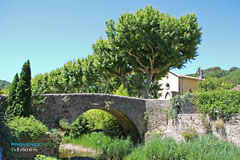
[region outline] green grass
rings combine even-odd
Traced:
[[[132,153],[124,158],[126,160],[179,160],[183,159],[190,160],[224,160],[228,159],[235,160],[240,160],[240,148],[226,141],[218,140],[215,136],[211,135],[206,136],[199,137],[188,142],[184,141],[177,144],[176,141],[171,138],[159,139],[161,138],[155,138],[150,141],[144,145],[141,145],[137,148],[132,151]]]
[[[81,137],[76,139],[72,139],[65,137],[63,142],[66,143],[78,144],[87,147],[98,150],[101,154],[98,158],[100,159],[123,160],[121,159],[128,160],[183,160],[181,159],[188,160],[224,160],[228,159],[235,160],[240,160],[240,148],[235,145],[231,143],[226,141],[220,140],[216,137],[212,135],[201,136],[189,141],[183,141],[178,143],[172,138],[168,138],[162,139],[158,137],[155,137],[149,141],[144,144],[140,144],[135,149],[129,139],[122,139],[112,138],[102,133],[92,133],[83,135]]]
[[[121,160],[124,156],[128,155],[131,151],[133,147],[132,143],[130,139],[131,138],[124,139],[112,138],[102,133],[91,133],[89,134],[85,134],[78,138],[72,139],[68,137],[64,137],[63,139],[63,143],[69,143],[79,145],[90,148],[95,149],[101,153],[99,157],[97,158],[102,159]]]

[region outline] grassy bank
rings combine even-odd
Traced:
[[[123,157],[127,156],[131,151],[133,147],[132,143],[130,139],[131,138],[124,139],[112,138],[102,133],[92,133],[88,134],[85,134],[78,138],[72,139],[68,137],[64,137],[63,139],[63,143],[69,143],[79,145],[90,148],[95,149],[101,153],[98,157],[98,159],[104,159],[119,160],[123,159]]]
[[[240,156],[240,148],[226,141],[218,140],[215,136],[211,135],[206,135],[208,136],[203,136],[187,142],[183,141],[184,142],[176,143],[175,139],[169,138],[162,139],[158,138],[155,138],[150,141],[144,145],[140,145],[131,152],[132,153],[123,159],[127,160],[157,160],[161,159],[166,160],[178,160],[182,159],[191,160],[216,160],[214,159],[223,160],[229,159],[234,160],[239,160]]]

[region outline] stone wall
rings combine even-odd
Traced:
[[[170,106],[170,101],[168,100],[150,100],[150,99],[146,101],[146,111],[145,116],[144,116],[147,123],[146,125],[147,127],[147,131],[156,130],[154,129],[159,129],[159,127],[163,127],[167,125],[168,120],[167,115],[167,111]]]
[[[178,120],[175,122],[169,118],[167,123],[156,122],[159,121],[157,120],[163,121],[158,118],[160,117],[155,117],[156,119],[149,123],[155,124],[159,123],[159,126],[155,125],[155,127],[150,128],[145,136],[146,139],[149,139],[153,134],[157,134],[163,137],[172,137],[178,142],[184,140],[182,134],[187,128],[191,127],[196,129],[199,135],[203,135],[209,133],[211,133],[218,137],[218,138],[230,141],[240,147],[240,115],[234,117],[229,121],[224,123],[223,127],[222,129],[216,128],[216,121],[210,121],[209,118],[201,114],[178,114]]]
[[[212,122],[212,130],[214,135],[221,139],[224,139],[230,141],[234,143],[240,147],[240,115],[232,117],[230,121],[229,121],[224,124],[224,128],[222,129],[217,129],[215,123],[216,122]]]

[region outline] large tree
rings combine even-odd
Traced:
[[[5,113],[8,120],[9,119],[10,119],[17,115],[15,108],[16,102],[16,97],[17,85],[19,81],[19,79],[18,74],[16,74],[13,81],[12,82],[9,89],[8,96],[8,107]]]
[[[116,48],[119,50],[118,54],[127,53],[127,57],[134,68],[138,69],[146,77],[144,81],[144,98],[148,98],[149,88],[152,82],[153,77],[157,74],[158,77],[162,77],[172,68],[181,68],[184,64],[197,56],[197,45],[200,44],[201,32],[201,28],[198,27],[197,19],[194,14],[187,14],[178,18],[170,16],[171,15],[161,13],[156,9],[148,5],[144,10],[140,9],[134,14],[128,13],[121,15],[116,25],[113,19],[107,22],[107,29],[106,31],[108,39],[112,48]]]
[[[31,98],[32,94],[31,87],[31,73],[30,64],[29,60],[26,62],[25,62],[22,68],[22,70],[20,74],[20,79],[17,85],[16,98],[16,105],[19,109],[19,115],[22,116],[28,116],[32,113],[31,110],[31,104],[32,100]]]

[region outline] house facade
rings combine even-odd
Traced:
[[[162,90],[158,92],[162,94],[163,95],[159,98],[162,100],[168,100],[175,96],[176,94],[182,95],[187,92],[191,92],[196,89],[199,81],[203,80],[202,71],[201,69],[198,69],[198,77],[186,76],[178,75],[174,73],[169,71],[166,76],[162,78],[159,82],[159,85],[160,83]]]

